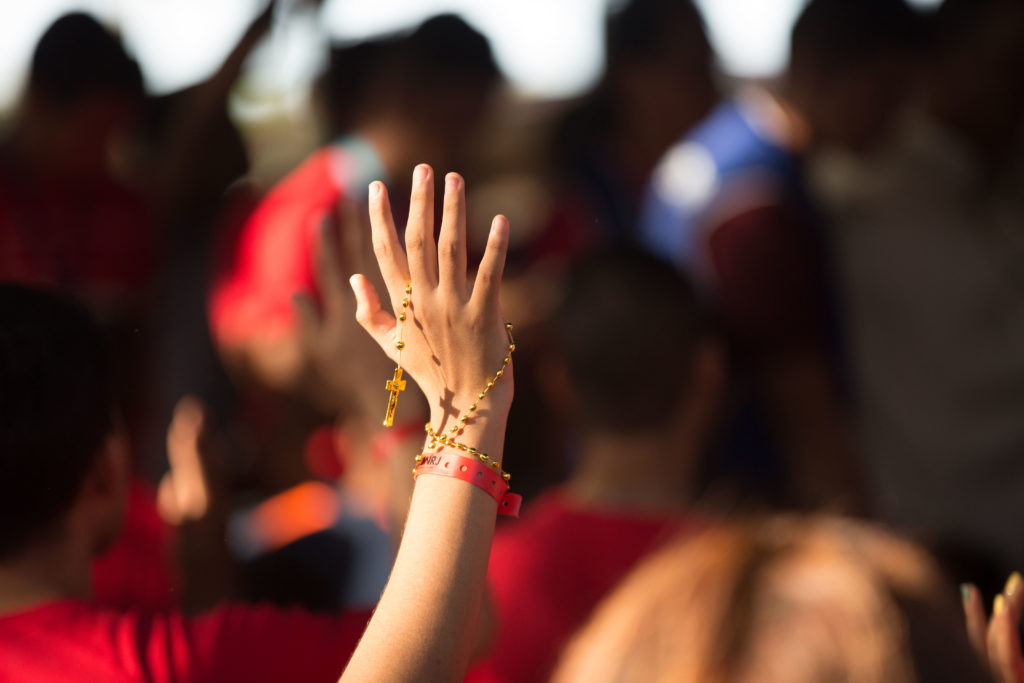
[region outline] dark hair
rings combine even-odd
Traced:
[[[353,45],[331,47],[328,67],[318,84],[324,100],[333,134],[339,134],[348,130],[355,124],[355,115],[371,88],[374,81],[395,50],[396,38],[391,37],[364,41]]]
[[[554,347],[573,384],[583,426],[631,432],[658,427],[671,418],[686,390],[695,348],[707,329],[692,287],[673,266],[634,247],[618,247],[595,252],[578,263],[571,271],[564,299],[556,315]]]
[[[996,10],[1021,9],[1022,5],[1018,0],[944,0],[931,18],[930,24],[932,43],[938,49],[950,49],[985,24],[991,13]]]
[[[72,502],[113,427],[112,400],[102,336],[85,308],[55,292],[0,282],[0,483],[0,558],[12,556],[34,541],[52,531]]]
[[[423,84],[427,87],[451,82],[466,83],[477,86],[491,86],[499,74],[488,39],[459,16],[452,14],[442,14],[426,20],[402,42],[401,57],[407,70],[407,82]]]
[[[29,89],[60,103],[72,103],[99,92],[124,94],[133,97],[141,97],[143,93],[142,78],[138,65],[128,54],[117,36],[102,26],[98,21],[88,14],[77,12],[59,17],[47,30],[36,45],[31,64],[29,78]]]
[[[666,44],[672,41],[686,41],[697,42],[710,59],[711,48],[702,16],[690,0],[631,0],[609,16],[606,22],[606,50],[609,61],[620,57],[637,58],[660,56]]]
[[[924,37],[924,19],[903,0],[811,0],[797,20],[791,34],[791,66],[799,68],[812,65],[832,73],[840,73],[862,64],[867,60],[895,49],[908,48],[918,45]]]
[[[328,70],[320,82],[334,133],[343,132],[355,124],[359,108],[377,83],[386,82],[388,87],[406,93],[432,92],[444,87],[473,88],[485,92],[497,81],[499,74],[489,43],[485,36],[456,15],[444,14],[428,19],[410,34],[385,36],[346,46],[332,47]]]

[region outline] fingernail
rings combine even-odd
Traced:
[[[381,185],[380,181],[372,181],[369,186],[369,193],[371,198],[376,198],[380,194],[381,190]]]
[[[421,164],[416,167],[414,175],[414,182],[419,183],[423,182],[427,177],[428,172],[428,168],[426,164]]]
[[[1022,577],[1020,573],[1015,570],[1008,579],[1004,587],[1004,592],[1007,596],[1011,596],[1020,588],[1022,581]]]
[[[961,583],[960,588],[961,596],[962,600],[965,604],[970,602],[971,598],[971,585],[968,583]]]
[[[1005,612],[1006,604],[1005,597],[1001,594],[996,596],[993,605],[993,616],[999,616],[1004,610]]]

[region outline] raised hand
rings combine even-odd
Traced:
[[[306,372],[303,384],[308,396],[320,407],[329,410],[343,409],[349,414],[374,413],[381,394],[378,380],[389,368],[388,362],[355,321],[355,305],[344,283],[353,273],[366,271],[373,266],[373,256],[369,238],[370,228],[365,212],[355,201],[347,200],[338,205],[337,214],[330,216],[322,222],[319,245],[315,254],[317,286],[320,296],[319,304],[309,293],[297,293],[293,297],[299,323],[299,336]]]
[[[176,526],[188,521],[198,521],[205,516],[210,504],[210,486],[204,464],[203,445],[206,417],[203,405],[194,396],[187,396],[178,401],[166,436],[167,453],[170,469],[160,481],[157,500],[158,511],[166,523]]]
[[[400,361],[428,397],[434,429],[443,430],[447,421],[479,401],[459,438],[500,463],[507,414],[513,392],[511,365],[503,365],[509,345],[500,308],[499,287],[509,235],[508,221],[501,215],[493,219],[486,250],[470,290],[466,270],[465,186],[459,174],[447,174],[441,232],[436,245],[433,238],[433,173],[427,165],[415,168],[405,250],[398,239],[384,186],[375,182],[370,189],[370,212],[374,248],[393,312],[402,312],[404,297],[410,299],[404,324],[383,308],[377,292],[362,275],[350,279],[357,301],[356,318],[391,358],[397,362],[396,335],[401,328],[404,344]],[[422,682],[462,680],[474,644],[479,643],[478,620],[498,504],[488,492],[464,481],[444,476],[420,476],[416,481],[400,548],[387,586],[362,639],[342,676],[342,681]],[[503,367],[503,375],[481,401],[479,397],[489,380]]]
[[[968,636],[978,655],[987,663],[997,683],[1024,683],[1024,665],[1018,628],[1024,608],[1024,586],[1020,574],[1015,572],[1008,580],[1002,593],[995,598],[991,618],[986,620],[984,602],[979,590],[973,585],[965,584],[962,589]]]
[[[402,300],[408,298],[407,318],[402,327],[401,366],[414,378],[429,402],[434,429],[442,429],[447,421],[473,404],[489,379],[500,369],[509,344],[501,311],[499,291],[509,233],[508,221],[501,215],[494,217],[485,252],[470,289],[466,269],[465,183],[458,173],[449,173],[445,180],[444,211],[437,245],[434,241],[434,186],[432,169],[425,164],[415,168],[404,250],[398,238],[385,186],[379,182],[371,183],[369,202],[373,246],[393,312],[403,311]],[[393,361],[399,362],[398,321],[393,313],[384,310],[378,293],[363,274],[350,279],[357,301],[356,318]],[[511,366],[505,369],[505,377],[492,388],[480,410],[507,412],[513,393]]]

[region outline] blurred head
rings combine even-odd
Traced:
[[[556,375],[563,377],[565,397],[556,402],[570,407],[570,419],[585,432],[635,434],[663,431],[681,421],[704,423],[711,422],[721,379],[721,368],[693,290],[674,267],[635,248],[619,247],[594,253],[577,264],[570,273],[564,297],[553,322]],[[693,425],[696,429],[707,429],[708,424]]]
[[[45,126],[49,134],[58,138],[70,165],[88,168],[106,163],[109,146],[113,137],[131,123],[138,114],[143,98],[142,78],[137,64],[127,53],[118,38],[88,14],[72,13],[60,18],[49,27],[37,45],[31,61],[24,114],[20,124]]]
[[[902,0],[811,0],[798,19],[791,34],[791,53],[787,82],[794,102],[811,127],[815,140],[855,151],[863,151],[882,140],[900,106],[905,100],[912,76],[912,67],[922,34],[922,18]]]
[[[940,100],[941,113],[949,124],[960,129],[976,141],[990,147],[1011,151],[1024,123],[1024,89],[1014,85],[1024,70],[1024,4],[1018,0],[945,0],[935,15],[932,48],[929,58],[931,98]]]
[[[700,13],[689,0],[631,0],[609,17],[606,28],[607,80],[615,97],[632,111],[638,112],[648,125],[663,127],[670,136],[665,146],[680,135],[710,108],[717,96],[714,81],[714,55]]]
[[[395,163],[403,173],[416,163],[425,161],[440,169],[460,168],[460,158],[473,142],[472,134],[485,111],[494,87],[499,81],[499,74],[487,39],[456,15],[440,15],[426,21],[408,36],[384,38],[333,51],[329,72],[323,82],[331,119],[336,132],[357,129],[368,123],[390,121],[401,137],[404,158]]]
[[[574,640],[555,679],[560,683],[640,680],[655,683],[884,683],[989,681],[970,648],[954,588],[946,584],[931,561],[920,549],[883,531],[852,521],[829,518],[778,518],[760,522],[727,525],[669,547],[645,562],[598,608],[591,622]]]
[[[0,560],[8,560],[38,545],[59,540],[66,533],[84,533],[97,552],[113,538],[120,525],[126,494],[127,457],[116,436],[112,394],[102,338],[86,309],[57,293],[9,284],[0,284],[0,431]]]

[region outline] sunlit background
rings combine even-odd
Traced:
[[[429,16],[446,10],[460,13],[490,38],[500,66],[514,86],[525,94],[543,97],[563,97],[581,93],[596,79],[603,65],[601,30],[603,15],[616,0],[357,0],[327,0],[319,10],[306,10],[297,16],[286,7],[294,0],[284,0],[278,9],[293,16],[278,26],[265,46],[253,56],[246,87],[284,105],[310,82],[324,58],[324,45],[330,40],[351,40],[409,28]],[[218,65],[254,15],[265,5],[265,0],[33,0],[29,2],[3,1],[0,5],[0,112],[8,109],[17,98],[35,42],[56,17],[75,8],[89,11],[120,31],[141,65],[148,89],[157,94],[173,91],[204,79]],[[698,0],[726,74],[744,77],[771,76],[784,65],[787,55],[787,38],[792,22],[806,0]],[[915,0],[918,6],[934,6],[938,0]]]

